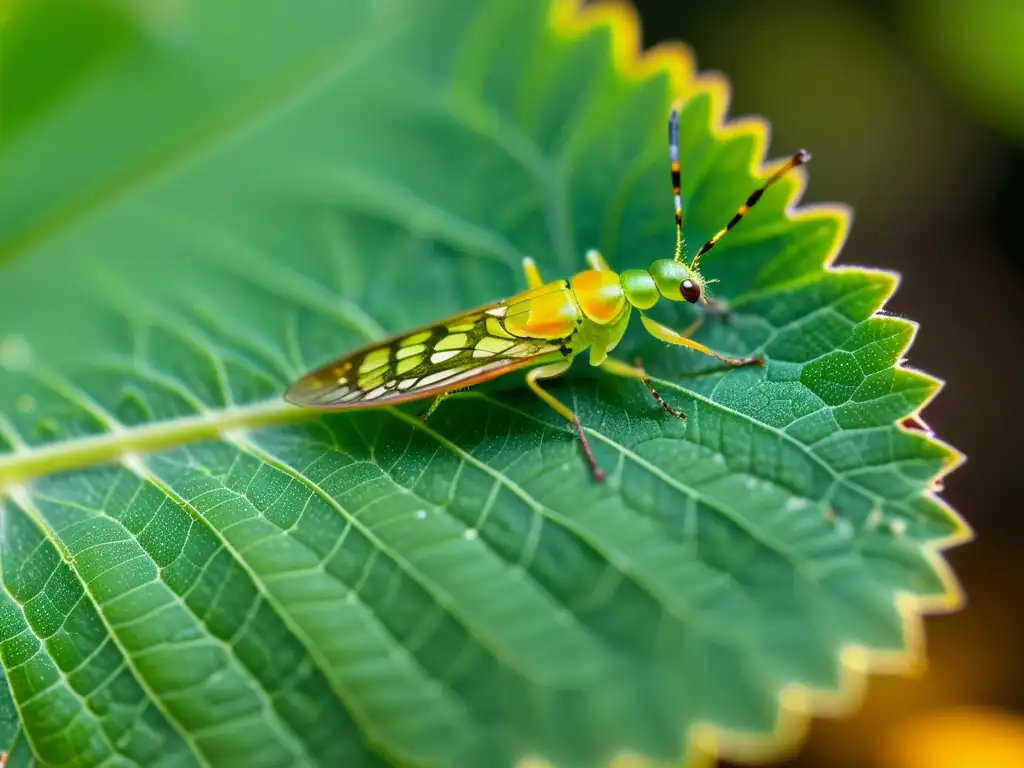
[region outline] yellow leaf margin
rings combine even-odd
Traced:
[[[906,647],[903,652],[886,652],[858,645],[844,646],[840,651],[842,681],[838,689],[813,689],[796,682],[786,686],[778,694],[779,716],[774,731],[766,733],[733,732],[708,721],[695,724],[690,731],[688,768],[702,768],[713,765],[719,757],[735,762],[760,763],[784,759],[798,751],[806,736],[811,716],[839,717],[855,711],[862,701],[866,678],[877,673],[919,675],[926,669],[923,621],[925,614],[956,611],[964,605],[964,593],[943,555],[944,550],[973,540],[973,532],[956,511],[937,496],[943,478],[964,462],[964,455],[929,433],[927,438],[947,450],[949,459],[932,481],[925,495],[940,506],[957,529],[951,535],[924,545],[924,555],[944,585],[943,595],[924,597],[907,593],[896,593],[893,599],[902,618]],[[685,102],[700,94],[708,94],[712,107],[712,133],[717,139],[745,136],[754,141],[755,157],[764,157],[771,132],[767,121],[758,117],[726,120],[731,94],[728,79],[716,72],[698,73],[692,50],[675,40],[642,50],[639,19],[635,8],[626,0],[602,0],[583,6],[580,0],[551,0],[550,25],[562,38],[579,38],[604,27],[611,34],[614,69],[627,81],[639,82],[667,75],[674,100]],[[791,221],[809,218],[830,219],[837,224],[837,235],[821,267],[828,272],[854,270],[879,275],[885,271],[833,266],[849,232],[852,216],[849,207],[838,204],[805,206],[797,211],[796,206],[807,184],[806,171],[802,168],[792,174],[786,212]],[[921,433],[909,424],[921,424],[919,416],[944,383],[918,371],[913,371],[935,384],[932,393],[921,406],[898,422],[899,429]],[[609,768],[638,768],[655,765],[642,756],[623,753],[613,759]],[[547,763],[532,757],[521,761],[518,768],[540,768]],[[749,169],[756,178],[768,172],[762,162]],[[896,290],[900,276],[889,272],[891,288],[886,299]],[[918,325],[911,323],[913,332],[907,348],[912,344]],[[914,369],[898,364],[904,371]]]

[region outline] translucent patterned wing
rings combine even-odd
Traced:
[[[536,362],[549,355],[561,358],[569,353],[565,341],[517,336],[506,330],[506,320],[515,313],[529,310],[529,300],[516,297],[461,314],[422,328],[369,345],[307,374],[295,383],[285,395],[288,401],[301,406],[334,409],[364,408],[415,400],[479,383]],[[564,283],[555,290],[565,290]]]

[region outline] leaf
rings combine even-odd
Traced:
[[[74,0],[6,0],[0,6],[0,26],[4,33],[4,45],[0,46],[0,91],[3,95],[3,140],[7,141],[31,125],[34,120],[46,114],[48,108],[97,68],[129,38],[131,22],[124,9],[108,3],[87,4]]]
[[[753,758],[793,746],[807,714],[851,706],[863,672],[918,662],[922,612],[958,604],[959,591],[939,551],[968,537],[967,528],[933,491],[960,456],[916,425],[940,382],[900,365],[916,327],[878,312],[898,281],[888,273],[830,266],[849,227],[846,211],[831,206],[789,211],[804,176],[779,184],[703,265],[736,314],[707,321],[698,338],[728,353],[764,352],[767,367],[723,372],[633,330],[623,348],[640,353],[665,399],[688,414],[685,425],[667,416],[638,385],[593,375],[582,363],[552,390],[577,408],[609,480],[595,486],[567,427],[512,378],[452,397],[424,427],[407,408],[325,416],[286,405],[280,394],[299,373],[356,345],[521,290],[520,258],[531,253],[549,278],[581,269],[584,249],[597,245],[616,268],[643,267],[673,248],[664,124],[671,99],[682,97],[685,234],[691,250],[725,222],[761,176],[767,129],[759,120],[722,124],[728,93],[723,79],[694,75],[688,54],[673,46],[635,55],[636,19],[619,5],[586,9],[549,2],[264,3],[176,3],[0,149],[0,451],[0,659],[25,740],[39,764],[258,765],[501,767],[534,757],[565,766],[599,765],[624,752],[672,764],[712,751]],[[662,308],[659,318],[680,328],[693,318],[687,309]]]
[[[19,719],[5,678],[0,678],[0,753],[9,752],[9,747],[15,740],[19,732]]]

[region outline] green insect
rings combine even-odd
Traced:
[[[641,381],[664,409],[681,420],[686,416],[670,407],[651,386],[643,369],[608,356],[624,335],[633,309],[640,310],[645,329],[657,339],[710,355],[730,366],[763,365],[762,357],[728,358],[690,338],[700,320],[681,334],[642,314],[661,300],[708,303],[697,262],[760,200],[765,190],[792,169],[811,159],[805,150],[798,151],[741,205],[729,223],[700,248],[689,265],[683,261],[682,222],[677,108],[672,110],[669,123],[669,152],[675,211],[676,241],[675,258],[657,260],[646,270],[633,269],[616,274],[595,249],[585,255],[590,268],[568,279],[544,283],[532,259],[524,258],[523,267],[528,291],[365,346],[304,375],[288,391],[285,399],[296,405],[330,410],[359,409],[387,406],[434,397],[425,419],[448,394],[528,366],[526,384],[545,402],[575,427],[585,457],[597,481],[605,478],[591,451],[577,414],[542,387],[540,382],[563,374],[578,354],[589,349],[589,363],[615,375]]]

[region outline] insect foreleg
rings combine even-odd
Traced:
[[[651,319],[645,315],[641,315],[641,319],[648,332],[656,338],[668,343],[685,347],[713,357],[730,366],[763,365],[764,361],[762,357],[755,357],[737,358],[721,355],[708,347],[685,336]]]
[[[605,476],[603,470],[599,467],[588,442],[577,415],[569,408],[548,392],[541,387],[537,380],[557,377],[566,371],[570,365],[570,361],[564,361],[534,368],[529,371],[526,377],[526,381],[531,390],[548,405],[560,414],[574,426],[580,439],[582,450],[594,477],[599,482],[603,481]]]
[[[693,322],[682,331],[677,334],[689,340],[699,329],[703,324],[705,317],[704,313],[699,313]]]
[[[634,366],[613,358],[607,358],[600,364],[602,369],[616,376],[638,380],[645,386],[657,403],[667,412],[682,421],[686,418],[685,414],[676,410],[666,402],[654,388],[642,367],[638,364]]]
[[[529,257],[525,257],[522,262],[522,266],[528,289],[534,289],[540,287],[544,284],[534,260]]]
[[[732,313],[728,303],[724,299],[710,298],[706,294],[702,295],[703,306],[696,304],[697,315],[694,321],[682,331],[677,334],[688,339],[692,338],[700,328],[707,317],[717,317],[726,323],[731,321]]]

